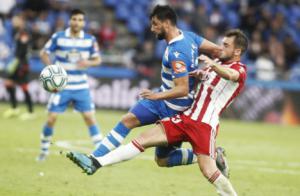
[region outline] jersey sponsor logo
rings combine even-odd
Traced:
[[[172,67],[174,71],[176,74],[185,72],[187,71],[185,63],[181,61],[173,61],[172,63]]]

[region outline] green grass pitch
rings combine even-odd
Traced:
[[[64,115],[60,115],[57,123],[50,157],[44,163],[38,163],[34,160],[39,151],[39,140],[40,132],[46,118],[45,107],[36,107],[37,119],[32,121],[21,121],[17,119],[2,119],[2,113],[9,106],[1,102],[0,109],[0,196],[13,195],[91,195],[114,196],[204,196],[217,195],[213,187],[202,176],[197,165],[168,168],[160,168],[153,162],[153,149],[148,150],[141,156],[133,160],[116,165],[100,169],[94,176],[86,176],[79,169],[63,156],[59,154],[60,150],[66,151],[68,147],[86,152],[91,152],[92,146],[88,136],[88,132],[79,114],[69,109]],[[300,196],[300,190],[300,127],[285,126],[222,120],[217,143],[226,149],[231,169],[231,181],[240,196]],[[108,132],[120,118],[123,112],[97,110],[96,114],[98,121],[104,133]],[[149,127],[139,128],[132,132],[126,142],[142,131]]]

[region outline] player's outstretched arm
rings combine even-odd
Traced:
[[[212,57],[213,58],[218,58],[222,49],[221,48],[221,47],[210,41],[206,39],[203,39],[203,40],[199,48],[200,52],[203,53],[204,53]]]
[[[209,67],[214,71],[221,77],[227,80],[230,80],[236,82],[239,78],[240,75],[239,72],[233,69],[226,67],[222,66],[218,61],[212,59],[205,55],[200,55],[199,60],[203,61],[205,64],[205,65]]]

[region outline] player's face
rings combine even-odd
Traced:
[[[80,14],[76,14],[78,15],[73,15],[70,20],[70,27],[72,31],[76,33],[82,30],[85,24],[84,17],[84,15]]]
[[[162,40],[163,38],[164,40],[166,36],[166,32],[164,26],[165,25],[163,21],[160,21],[155,15],[151,20],[151,31],[156,35],[157,39]]]
[[[221,54],[219,58],[219,59],[223,61],[227,61],[233,58],[235,50],[234,41],[235,38],[233,37],[224,37],[222,41],[222,49]]]

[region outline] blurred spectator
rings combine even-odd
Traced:
[[[292,66],[296,63],[299,58],[300,52],[299,48],[293,40],[291,36],[286,36],[283,42],[284,51],[286,51],[284,57],[286,61],[286,69],[283,71],[287,71],[292,68]]]
[[[249,45],[248,54],[249,59],[254,61],[255,60],[260,56],[263,50],[264,45],[263,47],[261,32],[257,30],[253,32],[251,36],[251,41]]]
[[[203,5],[199,5],[196,10],[192,17],[193,19],[192,23],[196,33],[200,34],[204,34],[204,30],[205,30],[209,23],[209,21],[208,17],[206,13],[206,7]]]
[[[285,70],[285,52],[282,43],[277,39],[275,35],[271,35],[269,39],[268,46],[268,50],[270,54],[270,57],[273,61],[277,69],[277,70],[281,71],[281,72]]]
[[[133,59],[134,63],[137,65],[137,69],[143,76],[152,77],[154,76],[155,72],[154,68],[156,63],[154,57],[153,59],[154,53],[154,46],[152,41],[148,40],[144,42],[144,44],[139,48],[137,48],[135,56]]]
[[[256,79],[261,80],[269,81],[277,79],[276,78],[276,72],[274,63],[272,62],[266,53],[263,55],[259,56],[255,62],[256,72]]]
[[[116,33],[117,35],[115,28],[110,20],[106,20],[103,25],[102,25],[100,29],[99,36],[100,47],[104,49],[111,49],[109,48],[113,47],[116,37]]]
[[[64,31],[63,30],[65,29],[66,25],[65,20],[63,18],[59,17],[58,18],[55,23],[54,32]]]
[[[168,4],[174,7],[178,15],[178,26],[183,30],[192,30],[209,40],[218,44],[219,38],[226,29],[231,28],[241,28],[250,38],[248,54],[244,57],[246,62],[254,65],[253,71],[251,77],[264,78],[266,76],[260,77],[266,68],[272,73],[265,78],[285,78],[290,70],[295,66],[299,66],[300,56],[300,5],[292,1],[256,0],[244,0],[240,1],[228,0],[224,1],[218,0],[154,0],[150,2],[144,1],[135,1],[134,6],[145,10],[137,16],[134,14],[130,15],[125,23],[120,24],[114,19],[113,15],[119,4],[115,4],[114,8],[110,6],[109,13],[103,12],[108,20],[92,21],[87,23],[88,31],[95,36],[98,40],[103,52],[107,55],[117,55],[122,56],[119,60],[125,67],[131,63],[124,63],[123,58],[129,59],[125,62],[131,62],[132,52],[125,53],[139,45],[137,53],[133,57],[134,62],[138,64],[137,68],[142,66],[149,67],[147,61],[152,58],[155,64],[156,60],[160,58],[166,46],[166,43],[157,41],[149,29],[148,12],[155,4]],[[6,0],[0,6],[0,15],[4,13],[6,16],[3,21],[6,34],[11,35],[11,19],[9,14],[13,8],[12,13],[24,12],[27,19],[27,26],[31,28],[33,39],[33,50],[38,51],[53,31],[60,31],[64,29],[68,21],[69,16],[68,11],[71,7],[75,5],[73,1],[69,0],[18,0],[18,5],[14,6],[16,0]],[[130,19],[141,21],[142,31],[135,32],[133,37],[126,26]],[[125,1],[121,4],[128,4],[129,8],[133,4],[129,1]],[[258,68],[259,73],[255,73],[254,67]],[[142,51],[148,53],[142,55]]]

